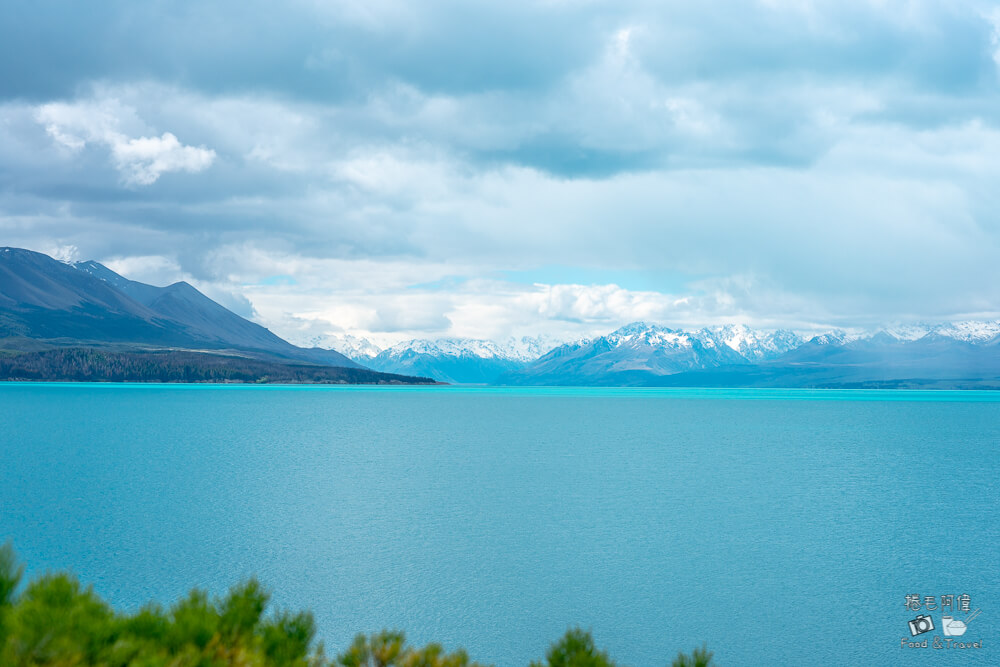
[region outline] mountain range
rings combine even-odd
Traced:
[[[744,326],[715,327],[687,333],[637,322],[598,339],[561,346],[520,370],[497,378],[497,384],[545,384],[588,385],[799,387],[854,388],[863,387],[1000,388],[1000,322],[964,322],[857,333],[835,331],[805,339],[790,331],[760,332]]]
[[[413,340],[382,350],[364,338],[325,339],[364,365],[383,371],[424,375],[456,383],[512,385],[685,386],[1000,388],[1000,321],[910,325],[865,332],[835,330],[807,337],[788,330],[762,331],[743,325],[725,325],[686,331],[643,322],[632,323],[603,336],[545,347],[550,341],[526,338],[495,342],[471,339]]]
[[[336,351],[317,348],[300,348],[221,306],[184,281],[161,288],[130,280],[96,262],[65,263],[34,251],[7,247],[0,248],[0,352],[5,353],[8,377],[29,371],[47,379],[58,379],[60,371],[44,365],[44,360],[80,359],[84,357],[51,354],[28,357],[57,348],[82,348],[117,355],[157,353],[156,357],[144,357],[143,367],[163,369],[171,353],[184,353],[187,367],[202,360],[214,367],[232,367],[238,360],[247,373],[241,379],[277,376],[294,379],[300,375],[282,366],[319,367],[318,376],[333,381],[412,382],[418,379],[393,377],[370,371]],[[89,369],[103,366],[91,356],[86,356]],[[15,357],[18,363],[11,367],[9,358]]]
[[[602,337],[565,344],[554,349],[519,370],[497,378],[497,382],[504,384],[562,385],[567,384],[612,385],[646,384],[652,378],[708,368],[761,363],[778,357],[802,344],[803,338],[790,331],[761,332],[744,325],[730,325],[706,328],[691,332],[640,322],[635,322]]]
[[[326,339],[341,352],[367,367],[383,372],[433,377],[443,382],[463,384],[489,384],[505,373],[522,369],[558,343],[555,339],[544,337],[524,337],[495,341],[464,338],[416,339],[383,349],[362,338],[346,337],[342,339]]]
[[[0,248],[0,378],[200,381],[375,382],[443,382],[467,384],[532,385],[1000,388],[1000,321],[908,325],[869,331],[834,330],[807,337],[789,330],[765,331],[734,324],[687,331],[639,321],[598,337],[570,342],[542,337],[510,338],[500,341],[454,338],[412,340],[383,349],[362,337],[328,336],[311,340],[311,347],[298,347],[216,303],[184,281],[160,288],[128,279],[94,261],[66,263],[27,249]]]

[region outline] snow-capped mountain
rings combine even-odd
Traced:
[[[855,331],[849,332],[838,329],[810,338],[808,342],[820,345],[843,345],[857,341],[869,340],[879,336],[886,337],[902,342],[914,342],[929,336],[941,337],[976,344],[986,343],[1000,336],[1000,320],[995,321],[963,321],[934,324],[907,324],[890,326],[867,331]]]
[[[566,343],[550,338],[525,337],[494,341],[462,338],[416,339],[381,349],[366,339],[349,336],[329,337],[309,342],[330,347],[377,371],[432,377],[445,382],[473,384],[638,385],[705,382],[704,374],[720,369],[737,376],[711,380],[719,384],[751,382],[747,378],[758,369],[766,369],[767,381],[780,386],[831,386],[836,383],[886,381],[890,378],[939,378],[960,372],[962,378],[976,377],[994,366],[993,360],[1000,352],[1000,321],[979,322],[965,321],[939,324],[904,324],[866,331],[833,330],[808,338],[787,330],[758,330],[742,324],[714,326],[688,331],[642,322],[631,323],[605,335]]]
[[[719,357],[733,359],[729,351],[734,352],[745,361],[754,362],[775,358],[802,344],[805,340],[793,331],[779,330],[772,332],[756,330],[744,325],[726,325],[703,328],[693,332],[672,329],[644,322],[636,322],[625,326],[603,337],[612,347],[643,345],[668,349],[693,349],[700,345],[707,351],[717,348]],[[587,344],[593,341],[580,341]]]
[[[701,329],[698,333],[705,341],[712,340],[718,345],[725,345],[739,354],[748,362],[755,363],[776,358],[787,352],[800,346],[804,341],[802,337],[789,330],[764,331],[752,329],[745,325],[726,325]]]
[[[560,346],[518,372],[508,373],[499,381],[514,384],[633,384],[645,382],[649,376],[659,376],[694,370],[731,365],[751,364],[775,358],[801,345],[804,339],[790,331],[764,332],[742,325],[729,325],[703,328],[692,333],[642,322],[635,322],[604,336]]]
[[[1000,382],[1000,321],[894,326],[867,332],[835,330],[806,339],[791,331],[761,331],[742,325],[708,327],[690,332],[639,322],[630,324],[604,336],[560,346],[520,370],[505,374],[497,382],[506,384],[559,385],[637,385],[676,384],[692,386],[940,386],[993,386],[992,381]]]
[[[387,372],[400,373],[404,369],[415,372],[418,368],[424,377],[432,377],[441,381],[463,384],[483,384],[492,382],[503,373],[519,369],[536,359],[559,341],[545,337],[520,337],[499,341],[459,338],[444,338],[436,340],[416,339],[394,345],[369,358],[356,360],[374,369],[395,369]]]
[[[816,335],[809,339],[808,343],[819,346],[836,346],[843,345],[863,337],[860,333],[847,332],[843,330],[837,329],[826,333]]]
[[[315,336],[302,341],[308,347],[318,347],[335,350],[351,359],[363,364],[368,360],[377,356],[383,349],[366,338],[346,334],[332,335]]]
[[[398,356],[408,351],[439,356],[473,356],[485,359],[495,358],[526,362],[534,360],[550,348],[555,341],[545,338],[522,337],[498,341],[462,338],[444,338],[435,340],[417,339],[395,345],[383,351],[391,356]]]
[[[950,323],[939,324],[928,328],[926,335],[930,334],[976,344],[988,342],[1000,336],[1000,320],[995,321],[962,321]]]

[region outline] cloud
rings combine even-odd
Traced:
[[[287,336],[327,329],[391,337],[562,332],[574,336],[640,318],[689,325],[736,320],[772,325],[865,324],[882,319],[934,319],[995,313],[1000,302],[1000,106],[996,8],[988,4],[905,0],[726,3],[579,3],[425,4],[297,1],[276,9],[267,3],[138,5],[113,1],[82,11],[47,12],[43,0],[18,9],[18,21],[0,23],[0,226],[6,242],[41,249],[75,245],[82,257],[119,262],[124,272],[162,282],[184,278]],[[198,178],[160,178],[169,173],[198,173]]]
[[[79,260],[79,249],[73,245],[50,245],[42,248],[41,251],[57,260],[68,263]]]
[[[104,258],[102,263],[112,270],[133,280],[161,286],[192,278],[186,274],[175,259],[161,255],[149,255],[147,256],[133,256]]]
[[[246,290],[260,320],[294,342],[304,344],[327,335],[347,334],[365,337],[381,345],[390,345],[415,337],[434,338],[450,336],[495,339],[527,335],[550,335],[564,341],[592,337],[639,319],[683,327],[698,327],[710,324],[741,322],[766,327],[790,326],[810,331],[829,322],[809,318],[818,314],[814,306],[773,286],[757,285],[751,276],[735,276],[724,281],[709,281],[676,294],[622,288],[614,284],[521,284],[499,280],[474,279],[445,292],[389,286],[376,290],[354,289],[336,294],[310,293],[279,287],[254,287]],[[738,309],[748,304],[748,297],[782,305],[788,310],[771,319]]]
[[[123,126],[137,126],[142,125],[133,108],[123,106],[115,99],[98,102],[87,101],[74,104],[52,103],[39,106],[35,111],[35,119],[55,142],[73,152],[81,151],[89,143],[102,145],[109,149],[113,162],[127,185],[149,185],[157,181],[163,173],[177,171],[196,173],[208,168],[216,158],[215,151],[206,148],[182,145],[172,133],[166,132],[159,136],[130,138],[122,130]]]
[[[165,132],[161,137],[142,137],[121,141],[116,139],[111,145],[112,154],[118,169],[124,174],[127,183],[143,185],[149,185],[156,181],[162,173],[174,171],[184,171],[196,173],[207,168],[215,160],[215,152],[208,149],[181,145],[177,138],[169,132]]]
[[[1000,74],[1000,6],[992,10],[986,17],[992,26],[992,30],[990,36],[990,41],[992,48],[992,58],[998,69],[998,74]]]

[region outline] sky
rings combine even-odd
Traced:
[[[0,5],[0,245],[25,247],[68,260],[96,259],[129,278],[161,285],[184,279],[231,309],[300,344],[350,334],[388,345],[408,338],[546,336],[568,339],[601,333],[638,319],[683,329],[730,322],[800,330],[1000,317],[1000,4],[973,0],[783,0],[676,2],[561,0],[482,2],[361,0],[70,2],[11,0]]]

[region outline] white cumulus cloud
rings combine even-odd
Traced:
[[[35,111],[35,121],[44,126],[49,136],[58,144],[76,153],[89,144],[102,145],[109,150],[113,163],[127,185],[151,185],[164,173],[178,171],[197,173],[209,167],[216,157],[215,151],[207,148],[183,145],[173,133],[165,132],[160,136],[130,136],[130,134],[140,134],[146,129],[133,108],[120,104],[116,99],[97,102],[88,101],[70,104],[58,102],[41,105]]]
[[[173,171],[199,172],[211,165],[215,158],[215,151],[208,149],[182,145],[174,134],[166,132],[160,137],[143,137],[114,142],[111,146],[113,156],[117,167],[125,176],[126,182],[143,185],[148,185],[156,181],[162,173]]]

